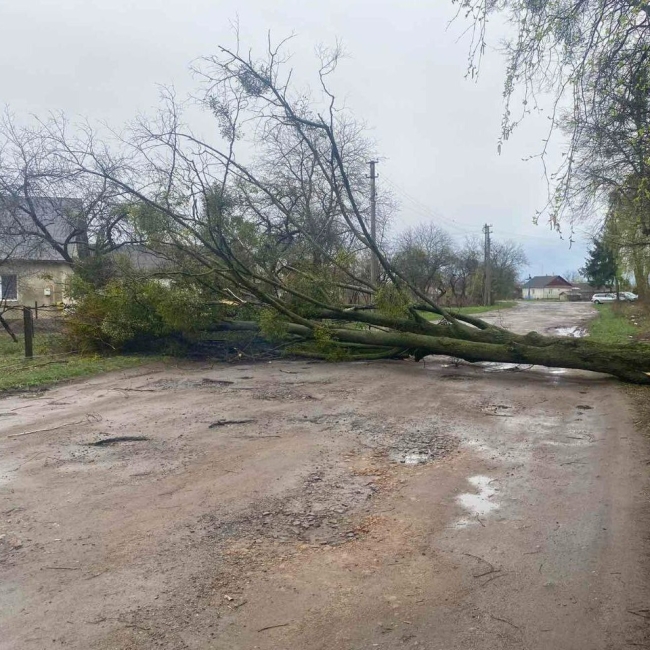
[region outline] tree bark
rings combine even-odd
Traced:
[[[12,330],[7,322],[1,314],[0,317],[0,324],[10,336],[15,343],[19,342],[15,334]]]
[[[383,331],[376,329],[364,330],[341,327],[327,328],[327,333],[335,343],[372,347],[377,358],[413,356],[417,360],[429,355],[444,355],[463,359],[470,362],[485,361],[587,370],[613,375],[625,381],[641,384],[650,384],[650,344],[606,345],[579,338],[545,337],[534,332],[524,336],[510,337],[499,331],[486,330],[482,332],[477,331],[476,339],[463,339],[439,334],[440,330],[436,329],[436,335],[391,330]],[[314,341],[314,331],[303,325],[285,323],[286,333],[307,341]],[[220,323],[215,330],[261,331],[259,325],[251,321]],[[312,353],[318,357],[318,351],[315,347]],[[383,348],[385,353],[376,352],[378,348]],[[357,346],[355,354],[362,354]]]

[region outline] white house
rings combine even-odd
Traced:
[[[537,276],[529,279],[522,287],[522,297],[526,300],[559,300],[562,293],[566,292],[574,287],[572,284],[560,276]]]
[[[72,266],[60,251],[64,248],[71,257],[78,257],[79,245],[86,242],[85,229],[79,226],[79,215],[80,203],[74,199],[40,197],[31,199],[29,207],[33,215],[18,201],[0,197],[0,302],[9,305],[54,305],[62,302],[72,271]]]

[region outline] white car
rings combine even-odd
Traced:
[[[591,302],[595,304],[600,304],[612,302],[616,301],[616,293],[597,293],[592,296]],[[624,301],[634,301],[638,299],[637,295],[631,292],[619,292],[619,300]]]
[[[592,296],[591,302],[595,304],[601,304],[616,301],[615,294],[611,293],[597,293]]]

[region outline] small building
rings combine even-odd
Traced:
[[[560,292],[559,301],[582,301],[583,299],[581,290],[575,286],[567,290]]]
[[[39,224],[17,204],[6,201],[0,201],[0,300],[9,307],[55,305],[62,302],[72,273],[72,266],[57,249],[58,243],[65,243],[67,252],[76,258],[79,252],[78,247],[85,242],[86,232],[78,223],[79,205],[75,199],[61,199],[41,198],[31,200],[31,206],[38,220]]]
[[[595,293],[611,293],[611,287],[599,286],[593,286],[587,283],[578,282],[580,283],[574,283],[574,288],[580,292],[581,300],[586,301],[590,301]]]
[[[561,293],[573,290],[573,285],[561,276],[556,275],[554,276],[538,276],[530,278],[522,286],[522,296],[524,300],[561,300]]]

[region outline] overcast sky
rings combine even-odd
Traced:
[[[231,20],[239,19],[242,44],[263,47],[268,29],[277,39],[296,33],[289,47],[300,73],[315,69],[314,46],[342,40],[348,55],[336,74],[335,89],[355,115],[369,124],[381,158],[379,183],[386,183],[402,203],[395,221],[395,229],[431,220],[460,238],[472,234],[480,235],[484,222],[494,225],[494,238],[520,240],[531,262],[527,274],[560,274],[583,265],[586,243],[582,233],[572,247],[544,224],[534,226],[531,217],[544,204],[546,189],[539,161],[525,162],[521,159],[539,151],[549,123],[544,115],[529,117],[498,156],[497,146],[502,110],[503,58],[496,48],[503,31],[496,22],[488,33],[490,45],[477,83],[466,79],[468,41],[459,38],[468,24],[460,22],[447,26],[454,13],[450,0],[392,0],[331,0],[324,2],[285,0],[0,0],[0,100],[18,114],[62,110],[69,115],[103,119],[118,124],[140,113],[154,110],[161,85],[173,84],[180,96],[197,87],[188,69],[192,60],[215,51],[218,44],[233,45]]]

